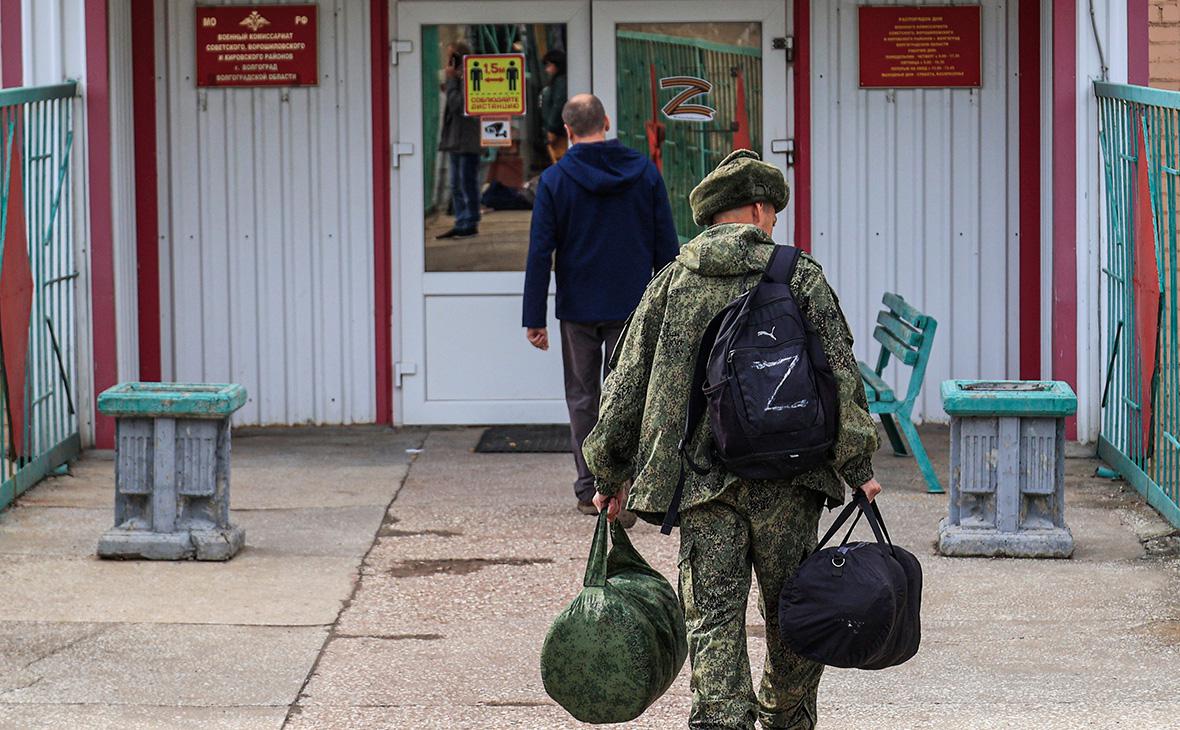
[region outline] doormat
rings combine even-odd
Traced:
[[[478,453],[572,453],[570,429],[568,425],[509,425],[488,427],[485,431],[474,451]]]

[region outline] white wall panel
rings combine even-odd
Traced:
[[[21,10],[23,83],[27,86],[55,84],[67,80],[77,80],[81,85],[81,94],[74,102],[72,109],[73,142],[70,155],[71,165],[72,224],[75,262],[78,275],[74,292],[76,349],[74,361],[77,378],[73,385],[72,396],[78,409],[79,429],[83,446],[93,443],[94,406],[93,379],[94,335],[91,316],[89,170],[89,140],[85,95],[86,61],[85,8],[83,0],[23,0]],[[99,140],[95,144],[106,144],[107,140]]]
[[[117,346],[118,378],[121,382],[139,380],[137,269],[134,158],[135,141],[133,113],[131,11],[131,0],[108,0],[109,24],[109,88],[111,127],[111,185],[116,308],[117,312]]]
[[[163,365],[165,376],[179,380],[232,381],[246,385],[251,399],[237,419],[238,424],[350,423],[375,421],[369,10],[369,2],[326,0],[319,3],[319,87],[296,89],[197,89],[195,85],[194,1],[157,2],[158,67],[166,78],[160,93],[159,162],[164,195],[160,207],[161,225]]]
[[[813,250],[839,295],[855,337],[857,356],[873,364],[880,345],[871,337],[883,292],[895,291],[939,321],[933,354],[915,415],[926,420],[945,421],[937,389],[945,378],[1000,378],[1017,376],[1018,313],[1012,293],[1018,285],[1016,184],[1017,120],[1016,50],[1018,41],[1015,2],[983,0],[982,88],[978,89],[862,90],[858,88],[857,1],[836,0],[812,3]],[[906,387],[909,368],[890,368],[885,377],[899,389]]]
[[[84,80],[85,74],[85,15],[84,0],[23,0],[21,21],[23,26],[22,57],[24,81],[26,85],[43,85],[59,83],[68,79]]]
[[[1105,318],[1100,295],[1102,283],[1100,275],[1105,210],[1101,187],[1103,171],[1098,141],[1097,102],[1092,83],[1103,78],[1102,59],[1106,65],[1106,80],[1127,83],[1127,0],[1093,0],[1092,3],[1079,2],[1077,7],[1076,138],[1077,169],[1075,191],[1063,190],[1060,194],[1076,194],[1077,286],[1077,393],[1079,397],[1077,437],[1079,441],[1096,444],[1100,426],[1100,404],[1105,365],[1101,359],[1100,339],[1103,335]],[[1091,4],[1094,11],[1093,21],[1090,15]]]

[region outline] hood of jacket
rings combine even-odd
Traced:
[[[676,260],[688,269],[704,276],[737,276],[763,272],[775,245],[772,238],[759,228],[751,224],[725,223],[711,226],[682,247]]]
[[[573,144],[557,164],[559,170],[587,191],[597,194],[608,194],[622,191],[633,185],[646,171],[648,164],[647,158],[616,140],[610,140],[605,142]]]

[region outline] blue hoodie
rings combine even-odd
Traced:
[[[533,208],[523,303],[523,326],[537,328],[547,327],[547,292],[551,267],[556,270],[556,313],[557,319],[587,323],[625,320],[635,308],[654,272],[661,269],[678,255],[679,243],[665,186],[654,164],[632,149],[615,140],[598,143],[573,144],[561,160],[541,175]]]

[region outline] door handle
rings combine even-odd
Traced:
[[[392,144],[391,149],[391,153],[392,167],[396,168],[400,168],[400,157],[404,155],[410,155],[414,153],[414,145],[410,143],[397,142]]]
[[[795,143],[794,139],[776,139],[771,141],[771,153],[785,154],[787,167],[793,167],[795,163]]]

